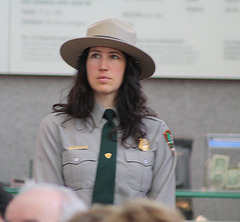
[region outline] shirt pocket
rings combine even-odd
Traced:
[[[93,188],[94,184],[97,165],[97,158],[98,160],[97,154],[88,150],[67,150],[62,153],[63,177],[64,175],[65,184],[70,187],[74,189],[88,189]]]
[[[137,190],[141,192],[147,193],[151,186],[153,174],[154,156],[154,152],[150,151],[142,152],[144,151],[134,150],[126,150],[125,152],[125,156],[127,164],[128,174],[128,182],[131,188],[135,190]]]

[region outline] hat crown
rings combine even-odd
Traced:
[[[98,22],[93,24],[88,28],[87,33],[87,37],[93,37],[114,39],[120,41],[127,43],[127,44],[136,45],[136,33],[135,31],[130,25],[123,22],[114,18],[110,18]]]

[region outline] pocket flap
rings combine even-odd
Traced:
[[[135,162],[141,164],[145,166],[152,166],[154,162],[154,153],[152,151],[142,152],[144,151],[134,150],[126,150],[125,153],[126,161],[130,163],[131,162]]]
[[[98,158],[96,153],[92,152],[88,150],[67,150],[62,153],[63,157],[62,161],[63,165],[70,164],[78,164],[85,161],[92,161],[96,162]]]

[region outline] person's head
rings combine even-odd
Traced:
[[[3,219],[5,215],[6,208],[9,203],[12,199],[13,198],[12,194],[8,193],[10,192],[5,191],[3,186],[1,184],[0,187],[0,222],[4,220]]]
[[[112,205],[104,205],[96,204],[94,205],[86,211],[77,213],[69,222],[102,222],[106,220],[107,218],[116,213],[120,210],[120,207],[119,207]]]
[[[66,63],[78,70],[79,69],[78,64],[79,57],[81,57],[84,51],[92,47],[107,47],[116,49],[130,56],[137,65],[139,67],[140,73],[139,79],[141,80],[151,77],[155,70],[155,64],[153,60],[147,53],[140,49],[136,46],[137,38],[136,31],[127,23],[118,19],[114,18],[109,18],[96,22],[89,26],[87,32],[86,37],[76,38],[68,41],[64,43],[61,47],[60,52],[62,57]]]
[[[79,77],[77,81],[78,85],[84,79],[83,85],[87,85],[89,92],[92,88],[95,93],[96,89],[93,85],[91,71],[94,69],[96,76],[95,82],[105,87],[113,82],[114,86],[119,88],[125,77],[133,75],[138,80],[145,79],[151,76],[155,70],[155,65],[151,57],[146,53],[137,47],[136,46],[136,31],[128,24],[115,18],[111,18],[102,20],[93,24],[88,28],[86,37],[69,40],[63,44],[60,50],[63,59],[71,66],[77,69]],[[117,78],[118,83],[115,85],[114,79]],[[104,54],[106,50],[108,50],[108,54]],[[136,68],[132,70],[132,66]],[[107,57],[103,55],[110,55]]]
[[[9,204],[6,210],[5,221],[8,222],[66,222],[70,218],[77,212],[86,210],[87,208],[81,199],[69,188],[56,185],[44,184],[39,184],[35,185],[32,185],[23,189]]]
[[[182,222],[184,219],[180,212],[177,209],[168,207],[161,203],[157,202],[156,201],[144,198],[145,199],[141,198],[139,199],[131,200],[127,202],[123,206],[120,212],[117,213],[107,218],[105,222],[158,222]]]

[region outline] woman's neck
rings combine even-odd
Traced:
[[[112,97],[112,95],[105,95],[99,96],[95,95],[95,101],[101,105],[105,108],[107,109],[108,108],[113,108],[115,106],[114,101],[115,98]]]

